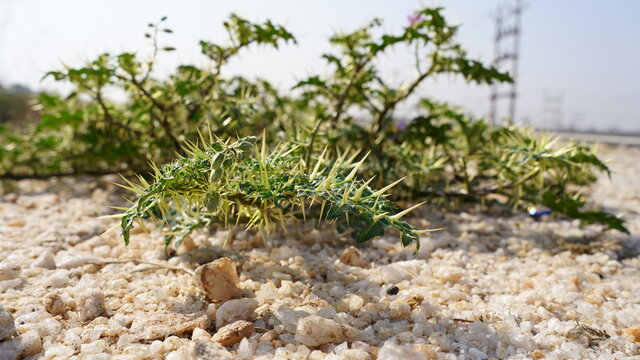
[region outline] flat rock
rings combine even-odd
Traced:
[[[255,328],[252,322],[243,320],[239,320],[231,324],[226,325],[217,331],[212,338],[212,340],[219,343],[224,346],[231,346],[240,342],[244,338],[251,336],[255,332]]]
[[[209,328],[211,324],[205,312],[199,312],[191,314],[183,314],[164,311],[160,311],[152,314],[139,314],[133,322],[131,326],[131,333],[140,339],[149,341],[150,340],[163,339],[171,334],[178,335],[192,331],[196,328],[200,328],[205,330]]]
[[[82,266],[87,264],[93,262],[100,260],[100,259],[92,255],[84,254],[65,254],[60,261],[56,267],[62,268],[69,269]]]

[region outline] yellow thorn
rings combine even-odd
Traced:
[[[359,202],[361,199],[362,194],[365,189],[367,188],[369,183],[373,180],[375,176],[374,176],[363,184],[356,192],[352,200],[355,202]]]
[[[261,150],[261,156],[264,160],[266,157],[266,129],[263,129],[262,139]]]
[[[363,164],[367,157],[369,156],[370,152],[370,150],[354,167],[350,174],[344,179],[347,180],[347,181],[352,179],[356,174],[359,169]]]
[[[318,172],[324,156],[326,152],[327,148],[326,146],[323,151],[319,157],[313,170],[309,177],[310,180],[313,180],[317,174]]]
[[[429,233],[437,231],[445,230],[446,228],[442,227],[444,228],[425,229],[421,230],[415,230],[414,232],[419,235],[427,233]]]
[[[368,197],[376,197],[380,196],[393,187],[405,179],[407,177],[404,177],[400,179],[375,192]]]
[[[386,216],[389,214],[386,212],[384,213],[382,213],[374,216],[374,221],[376,221],[381,218]]]
[[[346,188],[344,192],[341,200],[341,204],[345,204],[347,199],[348,199],[350,193],[353,185],[355,183],[351,182],[348,187],[349,188]]]
[[[413,210],[426,203],[426,201],[421,203],[420,203],[413,206],[394,215],[390,217],[393,220],[398,220],[405,215]]]

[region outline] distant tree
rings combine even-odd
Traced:
[[[36,120],[38,116],[36,112],[32,109],[31,103],[35,96],[34,92],[24,85],[15,84],[8,87],[0,85],[0,124],[4,124],[16,126],[21,126],[29,122]]]

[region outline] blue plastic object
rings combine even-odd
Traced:
[[[539,220],[542,216],[547,215],[552,213],[552,211],[548,209],[539,209],[535,207],[528,207],[527,210],[528,214],[536,220]]]

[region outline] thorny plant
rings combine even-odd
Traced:
[[[282,152],[279,160],[270,160],[276,175],[268,185],[261,178],[246,174],[249,164],[257,165],[263,161],[248,155],[231,168],[222,170],[224,174],[249,179],[233,194],[279,194],[255,200],[289,207],[288,217],[297,214],[292,207],[308,197],[298,191],[307,166],[321,152],[323,161],[338,165],[353,148],[368,154],[352,178],[369,179],[372,188],[385,188],[403,178],[390,200],[433,201],[442,204],[499,201],[519,208],[542,205],[587,224],[594,223],[627,232],[622,219],[598,210],[584,199],[581,191],[596,179],[595,171],[610,171],[590,148],[578,143],[558,144],[554,138],[510,125],[494,127],[482,120],[471,118],[454,107],[428,99],[416,99],[417,90],[428,80],[442,76],[459,76],[478,85],[512,81],[510,76],[469,57],[456,39],[458,27],[447,23],[440,8],[425,8],[411,15],[408,24],[396,33],[381,33],[379,19],[349,33],[340,33],[329,39],[337,51],[323,55],[331,72],[302,79],[287,93],[282,93],[265,80],[224,76],[225,65],[249,46],[264,45],[278,49],[282,44],[297,41],[286,28],[269,22],[253,23],[234,14],[224,24],[229,40],[224,44],[200,41],[200,52],[209,62],[204,66],[180,65],[169,78],[159,78],[154,70],[157,56],[175,49],[161,44],[160,35],[173,32],[164,26],[165,18],[148,26],[153,52],[149,60],[136,53],[104,54],[85,66],[48,73],[56,80],[70,82],[75,90],[65,98],[52,94],[40,95],[41,123],[21,131],[0,130],[0,176],[7,178],[40,177],[71,174],[119,172],[125,170],[155,173],[154,182],[134,188],[144,199],[124,219],[155,217],[173,230],[179,238],[190,229],[219,219],[202,211],[203,191],[214,185],[227,192],[227,183],[210,180],[190,163],[227,144],[223,141],[200,150],[192,144],[199,141],[199,133],[210,131],[221,140],[264,133],[272,153],[298,146],[292,153]],[[379,68],[386,53],[402,47],[413,50],[416,75],[399,85],[385,79]],[[278,212],[256,212],[232,202],[215,203],[222,221],[231,213],[234,222],[269,226],[282,220]],[[345,185],[337,181],[321,195],[309,193],[311,199],[323,199],[330,205],[336,202],[328,195],[345,194]],[[414,118],[402,119],[395,110],[404,103],[418,100]],[[350,226],[358,226],[358,217],[335,204],[327,214],[349,217]],[[129,96],[123,104],[107,100],[106,93],[115,87]],[[170,162],[178,152],[182,166],[170,165],[150,169],[149,161],[159,164]],[[170,198],[171,207],[163,208],[159,196]],[[279,179],[297,191],[280,190]],[[180,186],[180,202],[171,186]],[[203,176],[192,179],[188,170]],[[337,165],[334,181],[341,177]]]
[[[122,214],[121,225],[124,241],[128,244],[131,230],[137,219],[152,219],[167,230],[166,245],[178,247],[181,241],[194,229],[214,224],[223,224],[228,227],[243,224],[248,229],[256,228],[263,236],[279,225],[284,229],[287,222],[296,219],[306,219],[309,213],[319,220],[336,222],[339,230],[344,231],[350,229],[356,242],[361,243],[383,234],[386,228],[398,229],[403,246],[414,244],[419,248],[419,234],[433,230],[418,230],[401,218],[420,204],[400,212],[384,195],[395,183],[376,191],[369,187],[370,180],[366,182],[357,179],[355,175],[366,159],[366,155],[356,162],[357,153],[348,158],[344,154],[331,162],[321,154],[312,167],[307,167],[304,160],[294,154],[298,148],[285,145],[278,146],[271,152],[267,151],[265,137],[258,150],[255,137],[246,137],[233,142],[208,140],[202,148],[192,143],[185,147],[186,156],[159,168],[154,166],[153,182],[149,183],[141,176],[139,185],[129,181],[125,187],[138,195],[135,203]]]

